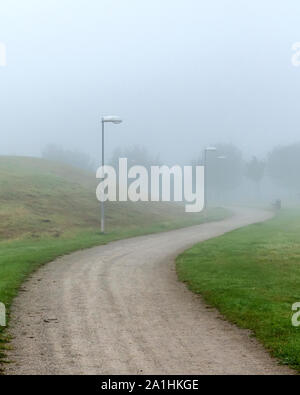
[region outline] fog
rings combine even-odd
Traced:
[[[7,46],[7,66],[0,68],[0,123],[1,137],[0,154],[40,156],[43,148],[51,142],[67,149],[83,151],[100,159],[100,115],[119,114],[124,120],[122,125],[107,127],[107,155],[111,155],[118,146],[142,145],[168,163],[184,163],[196,158],[205,145],[216,143],[233,144],[241,149],[246,159],[256,155],[263,158],[274,146],[292,143],[299,140],[300,69],[291,63],[293,43],[300,41],[299,22],[300,3],[296,0],[255,0],[249,1],[235,0],[88,0],[6,0],[0,4],[0,41]]]

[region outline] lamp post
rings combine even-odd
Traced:
[[[122,121],[120,117],[116,116],[105,116],[101,118],[102,126],[102,168],[104,172],[104,163],[105,165],[104,155],[105,151],[104,150],[104,146],[105,138],[104,140],[105,128],[105,123],[109,123],[118,124],[122,123]],[[105,211],[104,202],[102,198],[101,205],[101,232],[104,233],[105,231]]]
[[[204,208],[207,208],[207,173],[207,153],[209,152],[213,152],[217,151],[217,148],[215,147],[206,147],[204,150],[204,172],[205,170],[204,179]]]
[[[227,160],[227,156],[225,155],[221,155],[217,157],[217,161],[218,160],[222,161]],[[222,200],[221,197],[221,191],[218,195],[219,202],[220,204]]]

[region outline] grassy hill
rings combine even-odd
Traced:
[[[0,157],[0,241],[24,238],[32,239],[44,237],[59,237],[73,234],[77,231],[88,230],[96,231],[99,227],[100,205],[96,198],[95,192],[97,181],[94,175],[69,166],[36,158],[20,157]],[[162,228],[181,226],[198,223],[204,219],[211,219],[212,212],[204,214],[186,214],[183,208],[178,205],[167,203],[117,203],[107,202],[106,207],[107,231],[115,231],[123,229],[129,230],[138,229],[142,234],[149,227],[156,225]],[[214,216],[218,217],[224,210],[214,211]]]
[[[226,319],[243,328],[250,329],[269,351],[284,364],[290,366],[300,372],[300,327],[293,326],[291,321],[293,314],[297,311],[292,311],[292,305],[300,301],[300,207],[296,208],[286,208],[280,211],[276,217],[269,221],[248,226],[196,245],[182,254],[177,259],[177,268],[179,279],[187,283],[188,287],[194,292],[202,295],[209,304],[219,309]]]
[[[186,214],[182,205],[170,203],[106,203],[107,234],[103,235],[99,232],[100,224],[100,206],[95,194],[97,181],[94,175],[68,166],[36,158],[20,157],[0,157],[0,302],[5,303],[8,308],[20,285],[26,276],[42,264],[50,261],[61,255],[83,248],[87,248],[121,238],[162,231],[219,219],[229,215],[228,211],[220,208],[197,214]]]

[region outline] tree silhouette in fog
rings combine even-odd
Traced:
[[[286,188],[292,190],[300,191],[300,143],[297,143],[286,146],[278,147],[272,150],[268,157],[267,170],[269,175],[274,182],[278,185]]]
[[[260,186],[260,185],[265,173],[266,164],[265,161],[257,159],[256,155],[247,164],[246,162],[245,171],[245,176],[249,179],[256,184],[257,191],[259,194]]]

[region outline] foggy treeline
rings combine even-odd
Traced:
[[[254,155],[247,161],[239,148],[231,144],[218,143],[212,145],[217,149],[207,153],[207,185],[209,201],[214,204],[245,202],[271,202],[277,199],[281,199],[290,202],[296,202],[300,200],[300,143],[276,147],[267,154],[265,158],[260,158]],[[144,146],[135,145],[131,147],[117,147],[106,163],[114,167],[117,171],[119,158],[128,158],[128,167],[139,165],[148,168],[155,165],[160,166],[164,163],[159,154],[153,154]],[[43,158],[71,165],[94,173],[100,162],[88,154],[78,151],[67,150],[55,145],[47,145],[42,152]],[[204,151],[200,150],[198,157],[191,160],[187,165],[204,165]],[[178,163],[171,164],[176,166]]]
[[[50,160],[67,164],[84,170],[91,171],[95,170],[97,166],[95,160],[89,155],[83,152],[77,151],[67,150],[57,145],[53,144],[48,144],[42,152],[42,158]]]

